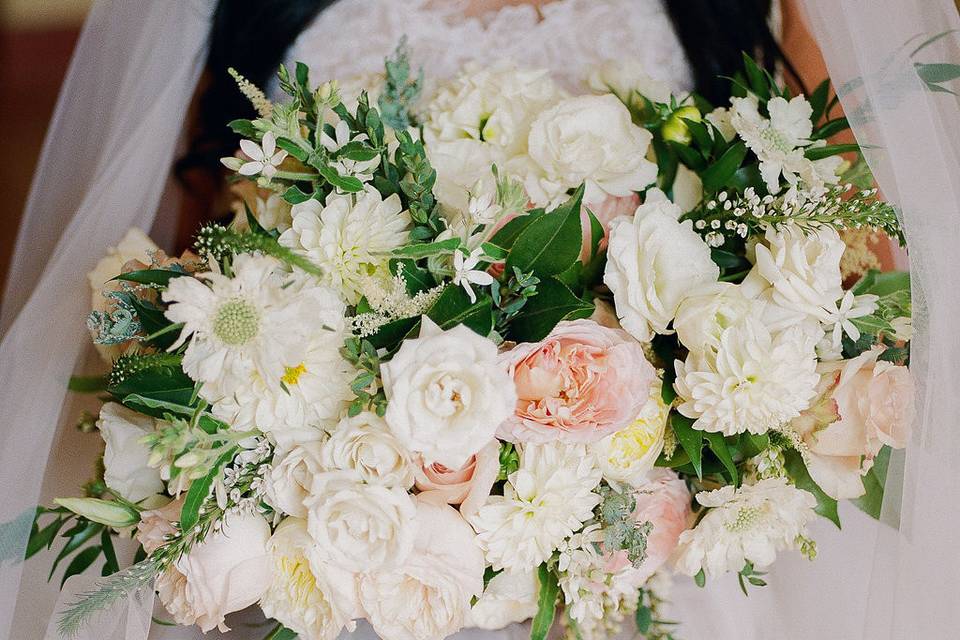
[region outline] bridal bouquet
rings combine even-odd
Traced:
[[[817,555],[807,527],[817,514],[838,523],[837,500],[850,499],[877,517],[891,448],[905,447],[912,416],[909,279],[905,273],[880,273],[869,245],[883,234],[900,237],[894,210],[878,200],[865,165],[842,158],[858,147],[826,140],[846,128],[824,84],[808,97],[792,96],[748,58],[730,105],[715,109],[696,96],[676,96],[623,61],[596,70],[586,82],[591,91],[572,97],[544,72],[503,65],[470,68],[421,99],[421,83],[400,51],[379,79],[313,86],[303,65],[279,75],[289,101],[275,104],[237,75],[260,117],[230,123],[243,138],[237,156],[224,159],[243,198],[234,222],[200,229],[194,252],[170,259],[135,232],[91,274],[95,308],[88,321],[95,343],[113,364],[108,377],[75,379],[74,386],[108,395],[96,423],[106,445],[99,471],[81,496],[39,510],[29,553],[48,547],[64,529],[68,577],[104,558],[103,580],[60,613],[60,632],[70,638],[95,614],[138,587],[155,589],[173,621],[226,631],[225,615],[256,604],[274,624],[266,638],[332,639],[364,618],[386,640],[438,640],[464,627],[496,629],[532,618],[531,638],[544,640],[556,620],[570,638],[610,638],[628,618],[644,638],[673,638],[661,611],[669,574],[688,575],[700,585],[736,578],[743,589],[765,585],[765,571],[784,550]],[[140,546],[135,564],[121,570],[112,539],[132,535]]]

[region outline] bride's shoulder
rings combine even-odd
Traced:
[[[647,68],[660,70],[665,78],[685,89],[687,70],[682,48],[675,35],[662,0],[552,0],[537,7],[529,3],[507,3],[500,8],[477,16],[465,16],[465,2],[454,0],[339,0],[316,18],[312,24],[303,31],[290,50],[286,59],[304,61],[318,77],[354,77],[381,70],[383,60],[405,36],[416,60],[431,77],[448,77],[469,61],[502,58],[524,61],[525,66],[548,68],[561,75],[581,76],[584,67],[601,61],[626,56],[639,59]]]

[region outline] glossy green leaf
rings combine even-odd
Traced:
[[[579,257],[581,252],[582,236],[580,212],[584,190],[582,185],[571,198],[557,209],[536,219],[521,232],[512,247],[506,261],[506,269],[511,273],[515,268],[525,273],[532,272],[540,278],[561,273],[571,266]]]
[[[539,587],[538,600],[538,610],[532,621],[531,627],[530,640],[546,640],[555,618],[557,601],[560,591],[557,575],[548,567],[546,562],[539,566],[537,574]]]
[[[210,494],[214,479],[220,475],[222,467],[235,457],[237,449],[233,447],[227,451],[218,458],[206,476],[193,481],[188,491],[181,510],[180,521],[180,527],[182,531],[190,531],[197,523],[199,519],[199,510]]]
[[[93,546],[85,549],[76,555],[68,565],[61,580],[60,587],[62,588],[67,579],[84,571],[100,556],[102,549],[98,546]]]
[[[856,506],[875,519],[879,519],[881,515],[884,495],[884,490],[891,452],[890,447],[884,445],[874,460],[874,464],[862,479],[865,490],[864,495],[853,501]]]
[[[737,142],[728,148],[718,160],[707,168],[701,176],[705,190],[711,192],[721,190],[734,176],[747,156],[747,148],[743,142]]]
[[[727,443],[722,433],[704,433],[704,437],[707,441],[709,449],[714,453],[723,465],[727,472],[732,484],[737,485],[739,484],[738,472]]]
[[[457,237],[429,243],[423,243],[407,245],[394,250],[392,254],[397,257],[404,258],[418,259],[451,253],[462,246],[461,238]]]
[[[478,295],[476,302],[471,302],[465,291],[461,287],[448,286],[440,295],[427,314],[435,323],[443,329],[449,329],[459,324],[463,324],[480,335],[487,336],[493,327],[492,299],[487,295]]]
[[[531,342],[540,340],[547,336],[560,321],[589,317],[595,308],[592,304],[579,298],[564,284],[553,278],[546,278],[537,285],[537,294],[529,299],[523,309],[511,322],[508,331],[510,338],[520,342]]]
[[[787,473],[794,482],[797,488],[810,492],[816,498],[817,504],[815,510],[818,514],[830,520],[839,528],[841,527],[838,511],[837,501],[826,494],[822,490],[810,476],[799,453],[791,450],[784,453]]]
[[[683,450],[688,456],[691,463],[697,474],[698,478],[702,478],[702,451],[704,432],[693,428],[694,420],[675,412],[670,413],[670,424]]]
[[[845,143],[843,144],[838,144],[815,147],[809,147],[805,150],[804,155],[807,159],[814,161],[819,160],[843,153],[856,152],[860,152],[861,146],[855,143]]]

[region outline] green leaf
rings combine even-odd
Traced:
[[[745,70],[751,91],[757,95],[762,101],[766,101],[770,99],[770,85],[764,72],[748,54],[744,53],[743,59]]]
[[[706,578],[705,573],[702,568],[694,577],[694,581],[698,587],[703,588],[706,582]]]
[[[683,449],[687,454],[695,470],[698,477],[702,479],[702,451],[704,432],[693,428],[694,420],[675,412],[670,414],[670,422],[678,441]]]
[[[288,152],[293,157],[304,164],[308,160],[309,154],[307,150],[300,146],[295,142],[287,138],[280,137],[276,139],[276,146]]]
[[[460,237],[456,237],[434,242],[408,245],[395,249],[392,253],[395,257],[404,258],[418,259],[451,253],[461,247],[462,243]]]
[[[928,83],[939,83],[951,81],[960,77],[960,65],[945,63],[915,63],[916,70],[921,79]]]
[[[299,204],[311,199],[311,195],[304,192],[298,187],[294,185],[287,189],[282,196],[285,201],[291,204]]]
[[[815,147],[809,147],[805,150],[804,155],[807,159],[814,161],[819,160],[843,153],[854,152],[860,152],[861,146],[855,143],[845,143],[843,144],[838,144]]]
[[[513,246],[520,234],[529,226],[543,216],[546,215],[544,209],[534,209],[523,215],[518,216],[512,219],[497,231],[491,239],[490,243],[509,251]]]
[[[49,581],[53,576],[60,562],[96,535],[103,529],[103,525],[93,522],[81,520],[75,528],[68,531],[62,535],[69,538],[69,539],[52,564],[47,580]]]
[[[145,269],[132,271],[118,275],[113,280],[127,281],[142,284],[152,284],[166,287],[171,279],[179,277],[189,277],[186,273],[181,270],[163,269]]]
[[[539,566],[537,575],[539,587],[538,602],[538,610],[532,621],[530,640],[546,640],[555,618],[557,601],[560,591],[558,579],[555,573],[551,570],[546,562]]]
[[[242,137],[250,139],[254,139],[258,138],[258,133],[252,122],[248,119],[235,119],[227,124],[230,129]]]
[[[67,567],[61,580],[60,587],[62,588],[64,583],[69,577],[80,574],[88,568],[99,556],[102,550],[100,546],[92,546],[82,551],[76,555]]]
[[[635,621],[638,632],[645,635],[649,630],[653,621],[651,608],[641,605],[638,606],[635,615]]]
[[[705,191],[717,191],[723,188],[734,176],[746,157],[747,153],[747,148],[744,143],[738,142],[728,148],[719,159],[704,171],[701,177]]]
[[[854,293],[858,295],[865,294],[873,294],[882,297],[894,294],[900,291],[911,291],[911,282],[909,272],[899,271],[882,272],[875,270],[870,270],[853,288]]]
[[[403,274],[407,287],[407,293],[412,296],[418,293],[435,287],[437,283],[433,276],[429,271],[418,266],[413,260],[407,259],[391,259],[389,265],[390,270],[393,275],[396,275],[402,267]]]
[[[714,453],[726,469],[733,485],[738,485],[738,474],[735,462],[733,460],[727,443],[724,437],[721,433],[704,433],[704,437],[707,441],[709,449]]]
[[[673,141],[667,141],[672,150],[676,153],[682,163],[695,172],[703,171],[707,166],[706,161],[700,152],[686,145]]]
[[[57,534],[67,520],[59,516],[43,528],[36,531],[32,531],[28,543],[25,554],[25,559],[28,559],[44,548],[50,548]]]
[[[101,546],[105,560],[105,563],[102,570],[102,575],[106,576],[117,572],[120,570],[118,561],[109,529],[104,528],[101,534]]]
[[[873,466],[862,479],[865,490],[865,494],[853,501],[856,506],[875,519],[879,519],[881,515],[885,486],[891,451],[890,446],[883,446],[874,460]]]
[[[580,212],[584,190],[582,185],[569,200],[554,211],[539,217],[522,231],[511,249],[506,262],[507,271],[512,272],[516,267],[525,273],[531,272],[540,277],[558,274],[564,271],[578,259],[581,253],[582,237]]]
[[[591,262],[598,254],[600,244],[604,237],[605,232],[602,224],[593,212],[593,211],[587,208],[587,212],[590,225],[590,239],[591,245],[590,258]]]
[[[108,385],[108,378],[105,376],[71,376],[68,385],[68,390],[79,393],[97,393],[106,390]]]
[[[511,322],[508,328],[509,335],[512,339],[523,342],[535,342],[547,336],[560,321],[589,317],[593,313],[594,305],[579,298],[565,285],[554,278],[546,278],[537,285],[537,294],[529,299],[521,311]]]
[[[279,624],[262,640],[294,640],[299,637],[297,633],[285,627],[281,624]]]
[[[508,254],[507,250],[497,245],[487,242],[483,242],[481,247],[485,256],[495,261],[501,261],[505,259]]]
[[[796,487],[809,492],[816,498],[817,504],[815,510],[818,514],[832,521],[837,527],[841,528],[837,507],[837,501],[826,494],[822,490],[810,476],[803,462],[801,455],[795,451],[784,451],[787,473],[793,480]]]
[[[199,517],[199,510],[210,494],[211,487],[214,479],[220,475],[221,468],[235,456],[237,450],[234,446],[221,455],[204,477],[196,480],[191,484],[182,507],[180,518],[180,527],[182,532],[188,532],[197,524]]]
[[[850,128],[847,118],[842,117],[830,121],[826,123],[819,129],[815,133],[811,138],[815,140],[822,139],[827,139],[837,134]]]
[[[493,327],[492,299],[487,295],[480,295],[475,303],[471,303],[463,288],[448,286],[440,295],[427,314],[435,323],[443,329],[449,329],[459,324],[463,324],[483,337],[487,336]]]
[[[320,166],[313,165],[324,179],[332,186],[345,193],[356,193],[362,191],[364,187],[362,181],[355,177],[351,176],[342,176],[334,169],[328,165],[319,164]]]
[[[824,79],[810,95],[809,99],[812,109],[811,121],[815,124],[819,122],[826,115],[826,107],[828,102],[831,83],[829,79]]]

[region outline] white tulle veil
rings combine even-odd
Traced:
[[[704,592],[702,609],[683,612],[703,617],[702,627],[718,638],[946,638],[953,633],[960,569],[958,541],[960,478],[953,463],[960,452],[960,340],[956,328],[960,305],[960,104],[950,90],[954,72],[947,66],[917,67],[917,63],[960,63],[960,18],[951,0],[804,0],[810,25],[824,53],[845,110],[885,196],[900,207],[908,241],[913,279],[915,337],[911,364],[918,379],[920,415],[908,450],[891,462],[882,525],[870,524],[848,509],[853,524],[840,553],[824,543],[815,577],[797,563],[775,568],[778,584],[734,605]],[[0,348],[0,489],[0,640],[10,640],[23,567],[20,563],[66,393],[66,384],[87,342],[83,322],[89,303],[85,274],[131,225],[148,230],[154,222],[189,103],[202,66],[213,0],[99,0],[91,13],[75,54],[48,137],[18,240],[16,256],[6,290],[1,325],[5,331]],[[97,636],[98,640],[126,637],[127,629]],[[852,591],[861,596],[856,603],[843,601]],[[513,631],[487,636],[517,636]]]

